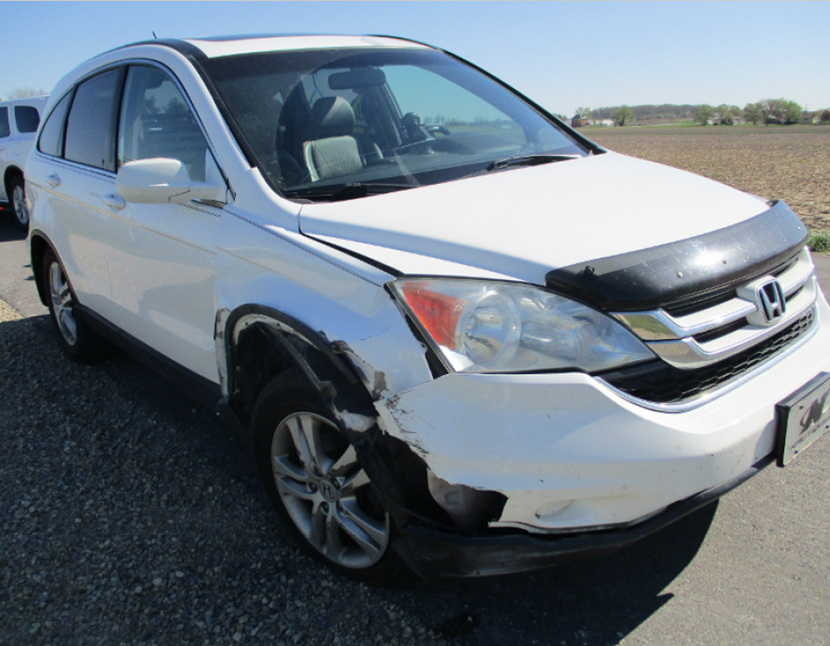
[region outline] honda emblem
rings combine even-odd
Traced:
[[[756,292],[756,302],[767,324],[773,324],[782,318],[786,310],[786,303],[783,289],[777,280],[772,279],[758,286]]]

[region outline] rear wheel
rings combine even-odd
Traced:
[[[109,348],[107,343],[87,326],[83,320],[79,320],[76,313],[77,301],[60,262],[50,249],[44,256],[43,274],[48,292],[48,306],[52,322],[57,330],[61,347],[71,359],[81,362],[91,362],[103,357]]]
[[[25,197],[25,189],[24,178],[18,174],[10,181],[10,196],[12,209],[15,217],[15,222],[18,227],[27,232],[29,228],[29,213]]]
[[[391,548],[392,530],[389,517],[374,495],[369,477],[359,462],[354,448],[340,430],[330,414],[317,400],[312,391],[299,385],[297,372],[288,371],[270,383],[259,397],[253,415],[254,443],[257,463],[265,486],[277,510],[288,522],[305,551],[337,570],[357,579],[391,584],[405,568]]]

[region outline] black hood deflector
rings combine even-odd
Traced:
[[[607,311],[635,311],[668,308],[728,291],[756,276],[771,272],[794,256],[806,244],[807,230],[795,213],[783,202],[778,201],[768,210],[746,221],[696,237],[638,251],[576,264],[551,271],[546,276],[546,285],[551,289]]]

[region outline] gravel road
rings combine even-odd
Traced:
[[[396,611],[395,595],[342,580],[299,553],[283,532],[257,482],[246,441],[164,384],[149,377],[142,368],[121,356],[95,368],[67,362],[54,342],[47,316],[24,319],[0,300],[0,393],[0,507],[3,511],[0,562],[0,644],[288,644],[443,643],[424,622]]]
[[[338,577],[297,550],[260,488],[247,439],[131,359],[120,355],[94,367],[71,363],[59,350],[45,309],[29,304],[25,318],[0,300],[0,560],[0,646],[244,644],[502,646],[506,644],[576,646],[751,643],[755,646],[827,644],[830,633],[830,492],[827,487],[830,443],[826,437],[786,470],[769,469],[719,502],[618,554],[609,557],[535,573],[394,590],[373,588]],[[14,241],[2,243],[5,256],[9,254]]]
[[[674,550],[655,562],[653,541],[622,557],[539,573],[394,590],[374,588],[335,575],[297,549],[261,490],[247,439],[126,356],[118,356],[92,367],[69,362],[60,351],[47,315],[24,317],[0,300],[0,502],[0,645],[80,645],[283,644],[324,645],[608,644],[615,643],[655,608],[656,592],[686,564],[704,535],[713,511],[674,533]],[[627,585],[636,586],[641,599],[631,604]]]

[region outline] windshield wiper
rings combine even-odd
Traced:
[[[286,198],[303,198],[314,200],[334,201],[351,199],[413,188],[417,186],[413,184],[404,184],[361,182],[353,182],[338,186],[314,187],[283,192]]]
[[[532,166],[581,158],[581,155],[567,154],[534,154],[530,155],[516,156],[494,161],[485,168],[483,172],[487,173],[514,167],[523,166]]]
[[[494,161],[482,169],[460,178],[465,179],[503,170],[525,166],[532,166],[576,159],[580,159],[583,156],[574,154],[531,154],[529,155],[518,155]]]

